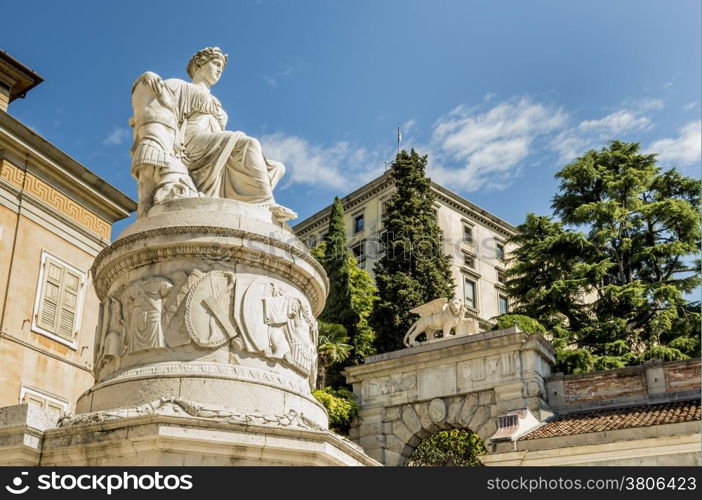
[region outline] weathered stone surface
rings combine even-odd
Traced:
[[[456,369],[455,364],[436,366],[419,370],[418,381],[418,397],[422,400],[443,396],[448,396],[456,394]]]
[[[495,419],[490,418],[478,429],[474,431],[483,441],[483,442],[487,444],[490,437],[494,435],[497,429],[497,425]]]
[[[388,466],[401,466],[406,464],[407,459],[402,455],[393,451],[388,449],[389,450],[385,450],[385,455],[384,464]]]
[[[495,395],[494,391],[490,390],[486,391],[484,391],[479,394],[479,402],[478,404],[482,406],[486,406],[491,404],[495,402]]]
[[[385,445],[385,436],[377,434],[365,436],[362,435],[359,440],[359,444],[365,451],[375,448],[383,448]]]
[[[395,452],[399,454],[403,454],[409,447],[406,442],[394,435],[390,435],[385,437],[385,445],[387,449]]]
[[[489,419],[489,408],[484,406],[480,406],[475,412],[469,423],[467,427],[472,430],[479,428]]]
[[[478,398],[474,395],[470,395],[465,397],[464,403],[461,409],[457,422],[461,427],[467,427],[473,416],[475,412],[478,407]]]
[[[441,424],[445,421],[447,414],[447,410],[446,403],[441,399],[436,398],[429,403],[428,410],[429,416],[432,422],[436,424]]]
[[[464,399],[462,398],[451,398],[448,407],[446,421],[447,424],[453,426],[458,424],[458,419],[463,405]]]
[[[418,433],[422,429],[422,425],[420,419],[415,410],[412,406],[408,405],[402,408],[402,421],[413,434]]]
[[[383,420],[387,422],[392,422],[401,418],[401,406],[396,406],[398,407],[393,407],[387,408],[384,415]]]
[[[422,440],[413,432],[401,421],[393,422],[393,435],[410,446],[415,446]]]

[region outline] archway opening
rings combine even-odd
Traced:
[[[475,433],[468,429],[461,429],[455,428],[435,432],[421,441],[414,449],[407,462],[407,466],[482,466],[479,456],[488,452],[481,438]]]

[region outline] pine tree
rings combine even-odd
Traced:
[[[552,204],[559,221],[529,214],[513,241],[517,246],[512,267],[508,272],[508,291],[518,302],[516,311],[538,320],[551,332],[558,352],[559,369],[570,373],[622,367],[655,358],[670,360],[700,356],[699,332],[700,324],[699,303],[692,303],[686,298],[700,283],[700,261],[695,259],[700,247],[700,181],[682,176],[674,168],[664,172],[656,165],[655,154],[640,154],[638,144],[614,141],[600,151],[589,151],[556,174],[561,183]]]
[[[403,150],[397,156],[391,168],[391,174],[396,190],[389,200],[383,222],[386,231],[382,237],[386,252],[374,268],[379,298],[375,305],[370,324],[376,332],[376,347],[380,353],[402,348],[402,338],[417,317],[410,310],[428,301],[442,297],[452,298],[455,288],[448,258],[442,251],[442,233],[437,224],[430,179],[425,176],[427,156],[420,156],[413,149],[410,154]]]

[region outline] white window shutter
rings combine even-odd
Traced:
[[[64,273],[64,267],[48,258],[45,263],[44,272],[44,282],[41,288],[41,293],[40,306],[37,321],[38,326],[52,332],[56,331],[59,313],[61,294],[61,289]]]

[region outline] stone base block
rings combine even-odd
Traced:
[[[203,466],[211,465],[232,466],[313,466],[375,466],[380,464],[363,453],[362,449],[350,441],[329,431],[310,426],[292,416],[268,423],[248,417],[252,423],[236,422],[232,419],[194,417],[187,415],[153,413],[141,416],[123,417],[92,422],[80,416],[62,420],[58,426],[42,430],[36,422],[37,418],[26,404],[14,407],[0,408],[0,465],[81,466]],[[10,415],[12,419],[3,422],[2,415]]]

